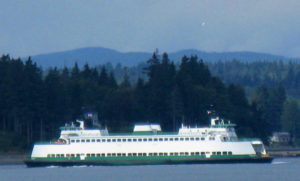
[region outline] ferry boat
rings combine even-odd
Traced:
[[[134,165],[157,164],[184,164],[207,163],[268,163],[272,162],[272,158],[267,154],[262,141],[258,139],[241,139],[237,137],[234,127],[236,125],[229,122],[225,123],[224,120],[217,117],[211,118],[211,125],[207,127],[189,127],[182,125],[177,133],[163,133],[159,124],[141,124],[135,125],[133,132],[126,134],[109,134],[107,129],[86,129],[83,121],[79,121],[79,127],[72,124],[61,127],[61,133],[59,138],[56,142],[40,143],[36,143],[33,148],[31,156],[25,162],[28,167],[41,166],[63,166],[86,165]]]

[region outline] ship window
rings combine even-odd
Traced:
[[[95,139],[92,139],[91,142],[95,142]]]
[[[48,158],[52,156],[50,155],[49,153],[47,156]]]
[[[122,156],[126,156],[126,154],[124,153],[122,153]]]
[[[138,153],[138,156],[142,156],[142,153]]]
[[[195,155],[199,155],[200,153],[199,152],[195,152]]]
[[[71,140],[71,143],[74,143],[75,141],[76,140]]]
[[[102,142],[106,142],[106,139],[102,139]]]
[[[117,153],[117,156],[121,156],[121,153]]]
[[[97,138],[96,142],[100,142],[102,140],[98,139]]]
[[[64,157],[64,154],[62,154],[59,156]]]
[[[132,139],[133,142],[136,142],[138,140],[136,139]]]
[[[189,138],[185,138],[186,141],[189,141]]]
[[[215,140],[215,138],[213,137],[209,137],[209,140]]]
[[[153,153],[149,153],[149,156],[153,156]]]
[[[112,153],[112,156],[116,156],[116,153]]]
[[[191,141],[194,141],[194,138],[190,138]]]
[[[185,153],[184,152],[180,152],[180,154],[182,157]]]
[[[169,141],[173,141],[173,138],[170,138]]]
[[[116,142],[116,139],[112,139],[112,142]]]
[[[159,153],[159,156],[163,156],[163,153]]]
[[[147,156],[147,154],[145,153],[141,154],[144,156]]]
[[[126,139],[122,139],[122,142],[126,142]]]
[[[172,152],[171,151],[170,156],[173,156],[175,154]]]
[[[121,139],[117,139],[117,142],[121,142]]]
[[[217,155],[221,155],[221,152],[217,152]]]
[[[158,139],[156,138],[154,138],[153,141],[158,141]]]
[[[132,153],[128,153],[128,156],[132,156]]]
[[[148,141],[152,141],[152,138],[149,138]]]
[[[102,153],[101,156],[104,157],[105,157],[105,153]]]
[[[107,153],[108,158],[110,155],[111,157],[111,153]]]
[[[173,140],[178,141],[178,138],[176,138]]]
[[[228,152],[228,155],[232,155],[232,152]]]
[[[196,154],[193,152],[191,152],[192,157],[194,155]]]
[[[80,140],[76,140],[76,143],[80,142]]]
[[[163,138],[159,138],[159,141],[163,141]]]
[[[153,156],[157,156],[158,154],[157,153],[153,153]]]
[[[86,142],[90,142],[89,138],[88,140],[87,138]]]
[[[137,153],[134,153],[131,155],[136,156],[137,156]]]
[[[91,154],[91,157],[95,157],[96,156],[93,152],[93,154]]]
[[[92,155],[88,153],[86,156],[89,157]]]
[[[56,157],[60,157],[60,154],[56,154]]]
[[[107,142],[111,142],[111,139],[107,139]]]
[[[55,154],[51,154],[51,157],[55,157]]]
[[[164,141],[168,141],[168,138],[164,138]]]
[[[183,141],[184,139],[185,138],[180,138],[180,141]]]
[[[204,140],[206,139],[203,137],[201,137],[202,142]]]
[[[201,139],[197,137],[197,138],[194,139],[197,141],[199,141]]]
[[[70,154],[66,154],[66,157],[70,157]]]
[[[205,155],[205,152],[201,152],[201,155]]]
[[[100,153],[97,153],[96,156],[99,157],[100,157]]]
[[[147,142],[147,138],[144,138],[143,141],[146,142]]]
[[[216,152],[212,152],[212,155],[216,155]]]
[[[227,152],[225,151],[221,154],[226,155],[227,155]]]
[[[177,152],[175,152],[174,155],[177,156],[180,154]]]
[[[85,142],[85,140],[81,140],[81,142]]]
[[[129,142],[130,142],[133,140],[131,139],[126,140]]]
[[[169,153],[164,153],[164,156],[167,156],[168,154]]]
[[[80,154],[76,154],[76,157],[80,157]]]
[[[142,141],[141,137],[140,139],[138,139],[139,142],[143,142]]]

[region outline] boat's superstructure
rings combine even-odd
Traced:
[[[192,128],[182,125],[177,133],[162,133],[159,125],[151,124],[136,125],[133,133],[127,134],[109,134],[107,129],[85,129],[83,121],[77,121],[81,124],[78,128],[73,124],[61,127],[61,134],[58,140],[52,143],[35,143],[30,159],[26,161],[28,166],[57,164],[60,165],[92,164],[106,165],[139,164],[157,164],[215,162],[269,162],[272,160],[266,153],[263,143],[258,139],[239,139],[235,133],[234,124],[226,123],[221,119],[217,117],[211,119],[210,127]]]

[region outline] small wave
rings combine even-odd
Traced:
[[[81,165],[79,166],[70,166],[73,168],[85,168],[90,166],[85,165]]]
[[[45,168],[58,168],[60,166],[48,166]]]
[[[285,164],[289,162],[278,161],[274,161],[276,162],[272,162],[272,164]]]

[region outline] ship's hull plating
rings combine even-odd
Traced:
[[[106,159],[101,159],[79,160],[30,160],[32,159],[25,160],[25,164],[29,167],[33,167],[56,166],[80,166],[85,165],[89,166],[96,165],[108,166],[119,165],[117,166],[126,165],[161,165],[184,164],[218,164],[241,163],[271,163],[274,158],[267,156],[269,157],[242,157],[220,158],[179,158],[181,157],[175,158],[133,158],[135,159],[126,158],[114,159],[116,158]]]

